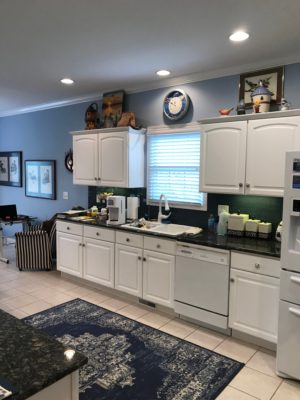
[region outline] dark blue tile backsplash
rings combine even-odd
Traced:
[[[217,217],[218,204],[229,205],[229,209],[230,213],[240,212],[241,213],[249,213],[251,218],[255,218],[272,223],[273,232],[275,232],[278,224],[282,218],[282,211],[283,199],[274,197],[252,196],[236,195],[214,194],[208,194],[208,211],[201,211],[185,209],[171,208],[171,222],[181,224],[206,228],[209,215],[212,214]],[[105,206],[105,203],[96,203],[96,194],[103,192],[112,192],[116,195],[122,195],[126,197],[132,195],[140,197],[139,218],[144,217],[151,219],[157,219],[158,207],[154,206],[147,206],[146,201],[146,188],[140,188],[131,189],[123,188],[94,187],[89,187],[88,194],[89,202],[88,200],[89,207],[96,205],[100,208]]]

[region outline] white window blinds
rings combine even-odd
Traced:
[[[147,195],[148,203],[157,202],[162,192],[166,195],[170,203],[174,206],[195,206],[204,205],[206,198],[205,193],[199,193],[200,152],[200,132],[185,132],[183,133],[163,133],[149,134],[147,144]]]

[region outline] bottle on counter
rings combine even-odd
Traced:
[[[219,216],[219,220],[217,228],[217,234],[223,236],[227,234],[228,224],[229,215],[230,215],[227,211],[223,210],[220,214]]]
[[[215,219],[213,214],[210,214],[209,218],[208,219],[208,232],[213,233],[215,232]]]

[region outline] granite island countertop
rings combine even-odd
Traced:
[[[229,250],[238,251],[262,255],[268,257],[273,257],[280,258],[281,243],[273,239],[268,240],[252,238],[240,237],[222,236],[210,233],[205,228],[200,234],[194,235],[182,235],[174,237],[174,236],[163,235],[159,233],[143,230],[138,231],[125,228],[120,225],[108,225],[104,222],[95,220],[87,221],[77,221],[66,215],[61,214],[58,218],[60,220],[92,226],[104,227],[110,229],[121,230],[125,232],[137,234],[149,235],[168,239],[172,239],[181,242]]]
[[[67,360],[64,354],[66,347],[61,344],[57,340],[42,333],[9,314],[0,309],[0,382],[8,382],[17,392],[8,399],[12,400],[21,400],[26,399],[76,370],[87,362],[87,357],[77,352],[71,360]]]

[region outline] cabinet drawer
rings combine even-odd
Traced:
[[[280,294],[280,298],[283,300],[293,303],[300,304],[300,273],[298,273],[287,271],[282,270],[281,273]]]
[[[63,221],[57,221],[56,223],[56,227],[57,231],[74,234],[78,235],[82,235],[83,233],[83,227],[81,224],[71,223]]]
[[[115,242],[115,231],[111,229],[107,229],[98,227],[88,226],[84,226],[83,232],[85,237],[96,239],[99,239],[110,242]]]
[[[144,249],[157,251],[160,252],[175,255],[176,253],[176,241],[168,240],[163,239],[155,237],[151,237],[145,236],[144,239]]]
[[[125,232],[117,231],[116,234],[116,242],[118,243],[130,245],[130,246],[142,248],[143,246],[143,235],[129,233]]]
[[[280,277],[280,263],[279,259],[270,258],[257,255],[251,255],[243,253],[231,252],[231,267],[241,270],[258,273],[258,274],[267,275],[275,277]]]

